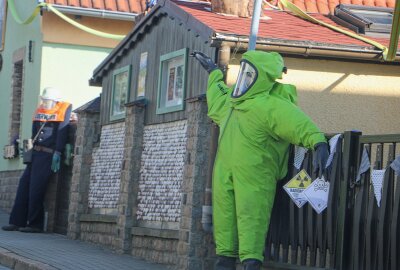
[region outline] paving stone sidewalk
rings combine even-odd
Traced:
[[[115,269],[122,270],[168,270],[166,266],[150,263],[125,254],[117,254],[110,250],[88,243],[76,240],[69,239],[65,236],[57,234],[44,233],[34,234],[36,233],[7,232],[0,229],[0,270],[16,269],[21,270],[54,270],[58,269],[83,270],[97,270],[104,269],[111,270]],[[8,215],[0,210],[0,226],[8,224]]]

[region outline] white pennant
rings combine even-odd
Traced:
[[[302,147],[296,145],[295,148],[294,165],[297,169],[301,169],[300,168],[303,162],[305,155],[306,154],[308,150],[306,148]]]
[[[396,175],[400,177],[400,156],[397,156],[395,160],[391,163],[390,167],[395,171]]]
[[[378,207],[380,207],[381,198],[383,182],[385,171],[387,169],[382,169],[384,170],[372,170],[371,175],[371,179],[374,189],[375,199],[376,197]]]
[[[330,150],[330,154],[327,161],[325,168],[328,168],[332,162],[334,155],[336,151],[338,141],[341,136],[341,134],[338,134],[334,136],[329,140]]]
[[[356,181],[356,182],[360,181],[361,175],[362,174],[366,172],[370,167],[371,166],[368,154],[368,152],[365,146],[364,145],[363,154],[362,152],[362,157],[360,165],[357,176]]]

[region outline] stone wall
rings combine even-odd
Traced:
[[[180,222],[181,198],[181,189],[183,178],[184,160],[186,152],[187,130],[186,120],[147,126],[144,128],[143,145],[143,150],[141,158],[141,163],[138,198],[137,220],[161,223],[162,222]]]
[[[125,123],[118,123],[110,125],[103,126],[101,130],[100,145],[93,150],[93,160],[90,172],[89,197],[89,208],[116,208],[119,196],[121,172],[124,147],[125,127]]]
[[[187,103],[187,119],[178,121],[145,126],[144,121],[146,106],[145,100],[131,102],[127,104],[125,123],[114,124],[103,127],[100,145],[93,147],[92,141],[95,136],[93,124],[98,115],[90,114],[79,115],[81,123],[78,127],[70,208],[70,223],[68,235],[73,238],[100,244],[153,262],[164,264],[179,270],[188,269],[211,270],[215,257],[213,241],[211,232],[205,230],[202,225],[202,207],[206,203],[205,190],[210,189],[210,144],[212,123],[207,117],[207,105],[203,97],[197,97]],[[112,171],[114,178],[102,179],[107,184],[118,185],[118,193],[114,193],[113,206],[115,211],[110,215],[92,210],[107,210],[108,204],[95,204],[98,193],[92,193],[96,190],[101,191],[102,185],[95,186],[94,178],[89,179],[98,164],[107,165],[112,154],[103,154],[99,149],[116,151],[116,142],[121,145],[123,150],[114,155],[120,155],[119,170]],[[108,139],[108,146],[101,145]],[[95,164],[94,159],[104,160]],[[96,173],[108,172],[104,169]],[[97,206],[100,208],[92,208],[88,206]],[[104,139],[106,132],[109,137]]]
[[[12,171],[4,171],[0,172],[0,208],[8,213],[10,213],[14,202],[19,180],[23,172],[23,170],[16,170]]]
[[[81,240],[94,243],[99,244],[113,248],[115,247],[118,240],[118,235],[116,223],[116,216],[99,215],[87,214],[80,217],[80,238]]]
[[[81,231],[81,216],[88,213],[88,197],[89,183],[90,169],[92,162],[93,145],[97,142],[99,134],[99,112],[87,112],[83,111],[79,113],[76,133],[76,137],[74,150],[73,171],[71,182],[70,196],[70,200],[68,212],[68,236],[73,239],[79,239]]]
[[[133,256],[143,258],[143,259],[157,263],[169,265],[176,265],[177,261],[176,251],[178,243],[178,239],[174,239],[173,235],[169,237],[168,236],[162,237],[160,235],[156,236],[149,236],[152,234],[148,232],[144,232],[145,235],[140,235],[136,232],[132,239],[132,249],[131,253]]]
[[[211,137],[212,124],[210,120],[207,116],[207,106],[204,96],[199,96],[188,100],[187,107],[187,157],[185,161],[184,176],[182,187],[183,200],[182,198],[181,220],[179,226],[179,240],[177,248],[177,261],[175,265],[175,269],[186,269],[193,270],[197,269],[204,270],[213,269],[213,265],[215,257],[215,248],[211,231],[207,231],[203,228],[202,219],[202,208],[207,202],[205,195],[205,191],[211,189],[211,183],[210,178],[212,174],[212,166],[211,157],[213,154],[210,148],[211,141],[217,139]]]

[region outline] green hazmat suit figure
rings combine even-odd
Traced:
[[[210,59],[198,51],[191,54],[210,72],[207,91],[208,116],[220,127],[218,146],[214,167],[212,190],[214,235],[216,246],[216,252],[219,257],[216,269],[235,269],[236,256],[245,264],[245,269],[259,269],[263,260],[263,252],[275,195],[276,183],[287,174],[289,144],[300,145],[310,149],[320,145],[324,145],[319,164],[324,170],[328,153],[325,136],[306,114],[296,105],[297,99],[295,86],[276,82],[281,78],[284,67],[283,58],[276,52],[249,51],[243,54],[237,83],[230,89],[224,82],[224,75]]]

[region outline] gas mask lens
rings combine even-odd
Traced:
[[[44,109],[51,109],[56,105],[56,101],[49,99],[41,99],[41,103],[40,106]]]
[[[239,73],[235,87],[232,95],[233,97],[237,97],[241,96],[248,91],[256,79],[257,75],[256,71],[248,62],[242,61],[240,65],[240,68]]]

